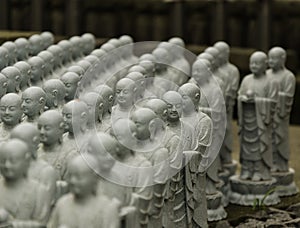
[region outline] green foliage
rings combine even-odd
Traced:
[[[266,192],[266,194],[262,197],[264,198],[260,199],[256,198],[253,202],[253,204],[252,209],[255,210],[265,210],[266,208],[266,206],[264,202],[266,198],[277,190],[277,187],[273,187],[275,188],[272,188]]]

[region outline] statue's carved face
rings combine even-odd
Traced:
[[[75,195],[80,197],[88,194],[92,191],[91,190],[95,188],[96,181],[95,174],[93,174],[91,169],[84,161],[80,162],[75,162],[73,161],[68,167],[68,174],[67,181],[69,185],[70,191]]]
[[[13,180],[17,179],[21,177],[25,174],[28,167],[28,162],[26,158],[25,160],[25,153],[21,151],[23,149],[21,148],[15,148],[9,147],[11,148],[5,148],[2,152],[0,156],[0,171],[4,178],[9,180]]]
[[[265,71],[267,67],[267,63],[266,58],[263,57],[259,55],[255,55],[255,54],[251,56],[250,61],[249,67],[251,72],[254,74],[261,74]]]
[[[164,95],[164,100],[167,104],[168,110],[168,120],[172,122],[180,121],[179,120],[179,119],[182,113],[182,100],[180,94],[173,94],[169,93],[166,95]]]
[[[116,94],[117,102],[120,106],[125,107],[131,107],[134,102],[134,92],[133,85],[129,85],[125,83],[121,82],[116,84]]]
[[[25,115],[30,116],[34,116],[40,112],[41,108],[40,99],[42,98],[36,94],[31,93],[27,92],[23,92],[22,97],[22,108]]]
[[[66,91],[66,95],[65,98],[69,100],[70,100],[74,99],[74,95],[75,96],[78,85],[78,82],[70,77],[63,77],[62,76],[61,81],[64,83]]]
[[[0,102],[0,114],[2,122],[6,124],[7,125],[13,126],[20,122],[21,117],[23,113],[21,107],[21,103],[19,100],[15,99],[5,99],[5,100]]]
[[[268,65],[271,66],[269,67],[273,69],[276,68],[274,69],[281,67],[284,63],[284,59],[281,54],[282,53],[279,53],[275,51],[270,51],[268,57]]]
[[[40,132],[40,139],[43,144],[50,146],[58,142],[62,135],[61,125],[64,124],[53,118],[39,118],[38,123],[38,128]]]

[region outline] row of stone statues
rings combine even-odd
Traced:
[[[5,65],[1,72],[4,90],[0,103],[1,131],[0,165],[1,179],[0,189],[1,195],[0,204],[0,224],[17,227],[207,227],[209,222],[226,218],[225,208],[229,202],[251,206],[254,199],[261,197],[274,186],[281,185],[280,189],[267,197],[266,204],[279,203],[278,195],[295,194],[298,190],[293,181],[293,170],[288,167],[289,150],[288,143],[288,123],[295,86],[294,75],[284,67],[286,53],[281,47],[272,48],[268,55],[257,51],[250,57],[250,69],[252,74],[244,78],[239,89],[239,73],[237,68],[229,62],[229,46],[224,42],[218,42],[190,61],[185,58],[186,54],[182,39],[175,37],[166,42],[159,43],[153,50],[138,57],[133,54],[134,45],[131,37],[126,35],[111,39],[96,50],[93,34],[85,34],[55,43],[38,46],[37,37],[31,39],[29,55],[21,59],[30,67],[27,71],[16,70],[18,62],[13,61]],[[236,98],[238,102],[240,145],[241,175],[235,175],[237,163],[231,159],[233,139],[231,122]],[[26,86],[22,87],[18,83],[24,79]],[[267,59],[270,67],[267,72]]]

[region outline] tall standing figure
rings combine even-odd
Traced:
[[[279,47],[273,47],[268,54],[268,61],[270,69],[266,72],[272,81],[273,80],[278,83],[279,87],[278,98],[274,115],[273,128],[272,141],[273,139],[273,164],[272,175],[276,178],[278,183],[281,187],[278,190],[279,195],[284,196],[295,194],[299,191],[298,190],[293,180],[294,170],[289,168],[288,162],[290,157],[289,134],[289,124],[291,109],[292,109],[293,99],[295,92],[296,81],[293,73],[285,67],[286,56],[286,52],[283,48]]]

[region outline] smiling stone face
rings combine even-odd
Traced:
[[[22,111],[21,104],[22,102],[21,97],[14,93],[10,93],[3,96],[0,101],[0,113],[1,119],[3,123],[9,126],[14,126],[20,122],[23,113]]]

